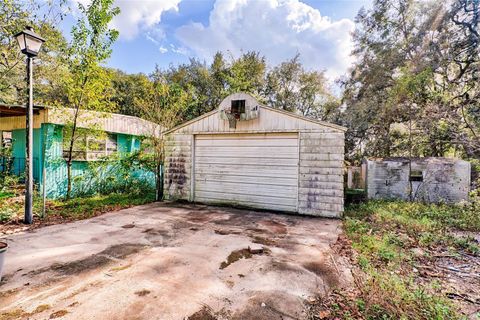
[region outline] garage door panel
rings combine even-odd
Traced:
[[[195,185],[194,196],[196,201],[225,203],[232,202],[242,205],[277,210],[296,211],[297,206],[298,186],[298,139],[297,134],[244,134],[240,135],[206,135],[196,136],[195,143],[195,164],[194,169]]]
[[[233,157],[238,158],[258,158],[262,154],[266,154],[272,156],[283,158],[293,158],[298,156],[298,149],[295,147],[245,147],[199,147],[195,149],[195,156],[211,156],[215,155],[215,157],[220,158],[229,158]]]
[[[205,134],[196,136],[196,141],[209,140],[236,140],[234,141],[243,140],[265,140],[265,138],[278,140],[279,139],[297,139],[297,134],[289,133],[264,133],[246,134],[242,134]]]
[[[254,207],[269,208],[273,206],[279,206],[292,209],[293,212],[297,205],[292,205],[290,199],[276,198],[266,197],[258,195],[254,195],[247,197],[241,194],[222,193],[203,191],[199,191],[196,196],[196,200],[200,202],[208,202],[213,201],[221,203],[232,202],[245,205],[253,204]],[[265,206],[259,206],[259,204],[263,204]]]
[[[293,178],[297,179],[297,172],[295,167],[283,167],[261,166],[240,166],[218,165],[211,164],[209,165],[200,164],[195,167],[195,172],[204,175],[216,174],[219,173],[224,175],[241,176],[248,176],[252,177],[262,176],[264,177]]]
[[[226,175],[219,172],[218,174],[208,174],[196,173],[194,177],[198,180],[204,180],[208,179],[208,181],[223,182],[239,183],[246,184],[259,184],[272,185],[287,186],[291,186],[296,183],[297,179],[295,176],[289,178],[282,175],[280,178],[277,176],[258,176],[253,180],[251,176],[243,174],[234,175],[230,174]]]
[[[233,140],[235,142],[235,146],[240,148],[245,147],[260,147],[269,146],[288,147],[292,147],[297,148],[298,140],[297,138],[291,138],[289,139],[271,139],[267,142],[263,139],[243,139]],[[232,139],[214,139],[210,140],[197,140],[197,147],[201,148],[206,147],[232,147],[232,143]]]
[[[207,191],[216,192],[237,194],[254,195],[271,196],[273,198],[286,198],[296,200],[297,196],[296,192],[297,188],[294,186],[283,186],[267,184],[255,183],[224,182],[220,181],[209,181],[203,181],[201,184],[196,190],[201,191]]]
[[[201,165],[211,165],[215,164],[224,165],[230,165],[234,164],[236,168],[237,167],[257,166],[266,165],[271,167],[272,162],[275,162],[276,166],[289,166],[297,169],[298,164],[298,160],[294,158],[263,157],[261,158],[257,157],[245,158],[235,158],[231,157],[225,158],[213,158],[210,156],[200,156],[196,155],[196,164]],[[263,169],[262,167],[257,169]]]

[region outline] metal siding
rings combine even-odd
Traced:
[[[230,203],[253,207],[293,212],[297,211],[298,193],[298,157],[299,153],[298,138],[297,133],[283,133],[279,134],[251,134],[197,135],[194,144],[194,175],[195,181],[193,189],[195,201],[202,202]]]

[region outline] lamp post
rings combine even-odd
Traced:
[[[26,190],[25,195],[25,217],[24,222],[27,224],[31,224],[33,219],[32,204],[33,206],[33,160],[32,156],[33,144],[33,80],[32,76],[33,66],[33,58],[37,56],[43,43],[45,40],[33,31],[33,27],[27,26],[26,29],[15,35],[16,38],[22,53],[27,56],[26,62],[27,66],[27,76],[29,96],[26,115],[26,145],[25,178],[25,186]]]

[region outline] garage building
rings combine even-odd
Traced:
[[[264,106],[251,96],[244,93],[236,93],[225,98],[217,109],[165,132],[166,140],[165,144],[166,152],[164,187],[166,198],[172,200],[182,199],[194,202],[233,205],[327,217],[341,217],[343,210],[343,181],[344,135],[346,128],[337,125],[305,118],[296,114]]]

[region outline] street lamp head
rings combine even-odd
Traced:
[[[37,56],[43,43],[45,40],[33,31],[33,27],[27,26],[25,30],[22,31],[15,35],[15,39],[16,38],[22,53],[29,57],[33,57]]]

